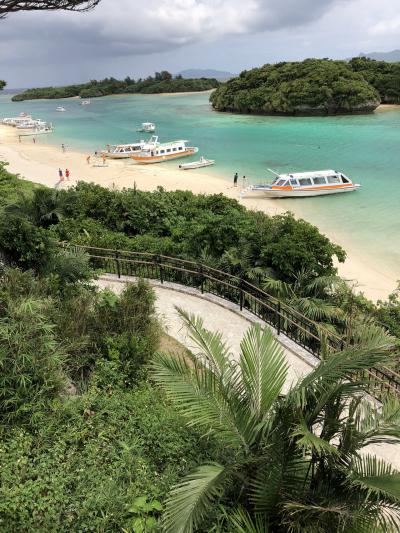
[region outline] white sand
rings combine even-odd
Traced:
[[[240,188],[234,188],[232,182],[213,176],[208,169],[193,171],[181,171],[176,168],[159,164],[139,165],[130,160],[107,161],[108,167],[94,167],[95,158],[91,157],[91,164],[87,164],[85,153],[69,150],[63,153],[60,147],[46,145],[46,136],[37,136],[35,144],[30,136],[22,137],[20,144],[15,128],[0,125],[0,160],[8,161],[10,172],[17,173],[23,178],[52,187],[67,187],[81,181],[93,182],[103,186],[116,188],[131,187],[136,183],[137,189],[153,191],[157,186],[162,186],[167,190],[190,190],[195,193],[222,193],[229,197],[237,199],[248,208],[260,210],[272,215],[285,212],[278,201],[271,199],[238,199]],[[396,288],[396,280],[400,279],[400,265],[398,273],[387,270],[373,263],[373,251],[366,250],[365,256],[358,256],[345,244],[348,257],[344,265],[338,265],[340,275],[357,283],[358,289],[373,300],[384,299]],[[70,181],[59,183],[58,168],[70,170]],[[331,240],[340,243],[333,232],[327,235]]]

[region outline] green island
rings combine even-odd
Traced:
[[[283,62],[275,64],[267,64],[261,67],[242,72],[239,76],[221,84],[209,97],[214,109],[218,111],[253,114],[304,115],[322,115],[368,113],[373,111],[381,103],[400,103],[400,63],[390,63],[363,58],[354,58],[348,62],[325,59],[307,59],[301,62]]]
[[[87,98],[100,97],[108,95],[123,94],[133,94],[137,93],[144,94],[169,93],[183,92],[206,91],[218,87],[219,83],[216,79],[207,78],[191,79],[186,79],[179,75],[175,76],[166,71],[155,72],[154,77],[150,76],[145,79],[134,80],[128,76],[123,80],[118,80],[112,77],[99,81],[93,80],[84,84],[78,84],[60,87],[48,87],[28,89],[25,91],[12,97],[12,101],[20,101],[38,99],[57,99],[74,97]]]
[[[400,402],[394,394],[387,397],[381,410],[363,396],[368,368],[384,365],[396,368],[400,345],[400,291],[377,305],[356,294],[337,275],[332,258],[345,259],[345,252],[326,238],[314,226],[289,214],[273,216],[247,210],[236,201],[220,195],[196,195],[187,191],[110,190],[83,182],[68,190],[56,190],[32,184],[8,172],[5,164],[0,167],[0,531],[83,531],[143,533],[162,531],[170,533],[262,533],[355,531],[395,532],[400,516],[400,474],[382,460],[361,450],[370,443],[400,442]],[[240,363],[231,363],[223,334],[205,330],[200,318],[181,314],[201,359],[167,336],[154,310],[155,293],[144,279],[129,284],[119,295],[95,285],[98,275],[87,254],[58,246],[59,241],[109,248],[164,254],[198,261],[250,280],[345,340],[342,351],[326,352],[317,367],[282,394],[288,368],[271,330],[253,326],[243,339]]]

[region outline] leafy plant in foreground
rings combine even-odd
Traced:
[[[394,340],[379,328],[370,325],[359,333],[359,341],[345,350],[331,355],[284,393],[288,367],[281,348],[267,327],[263,332],[258,325],[252,326],[242,340],[239,360],[233,361],[230,352],[220,333],[212,333],[204,329],[201,319],[180,312],[199,353],[178,357],[159,353],[152,365],[153,377],[160,383],[188,421],[189,426],[199,428],[204,434],[217,436],[232,453],[230,461],[201,464],[170,491],[164,515],[165,531],[176,533],[188,533],[199,529],[207,520],[212,509],[218,504],[225,508],[226,526],[242,532],[347,532],[394,531],[400,517],[400,474],[389,465],[364,451],[366,446],[381,443],[398,443],[400,439],[400,404],[391,398],[380,413],[363,395],[366,385],[362,380],[349,380],[372,366],[382,364],[390,359]]]

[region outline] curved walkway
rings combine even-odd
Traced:
[[[245,310],[240,311],[238,306],[213,295],[202,294],[196,289],[185,287],[171,283],[162,284],[158,281],[147,280],[154,289],[156,296],[156,310],[162,324],[169,335],[174,338],[191,351],[195,351],[177,311],[176,307],[182,308],[186,312],[200,316],[203,320],[206,328],[212,331],[219,331],[223,333],[223,338],[231,348],[232,358],[238,358],[240,351],[240,342],[244,334],[253,322],[258,322],[265,327],[265,323],[261,321]],[[288,377],[283,390],[288,390],[291,384],[309,372],[319,362],[316,358],[295,344],[283,335],[279,335],[278,339],[281,344],[289,366]],[[364,451],[375,454],[400,469],[400,459],[399,446],[386,444],[370,446]],[[133,277],[122,276],[120,279],[114,275],[107,274],[97,279],[97,285],[101,288],[108,288],[117,293],[123,290],[125,283],[135,281]]]

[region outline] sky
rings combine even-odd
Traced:
[[[146,76],[160,70],[168,70],[173,73],[190,68],[212,68],[237,73],[242,70],[268,63],[286,60],[297,60],[313,57],[350,58],[362,52],[387,51],[400,48],[400,17],[399,0],[287,0],[103,0],[97,8],[87,13],[51,12],[30,12],[12,14],[0,22],[0,79],[6,79],[9,88],[31,87],[75,83],[112,76],[117,78]]]

